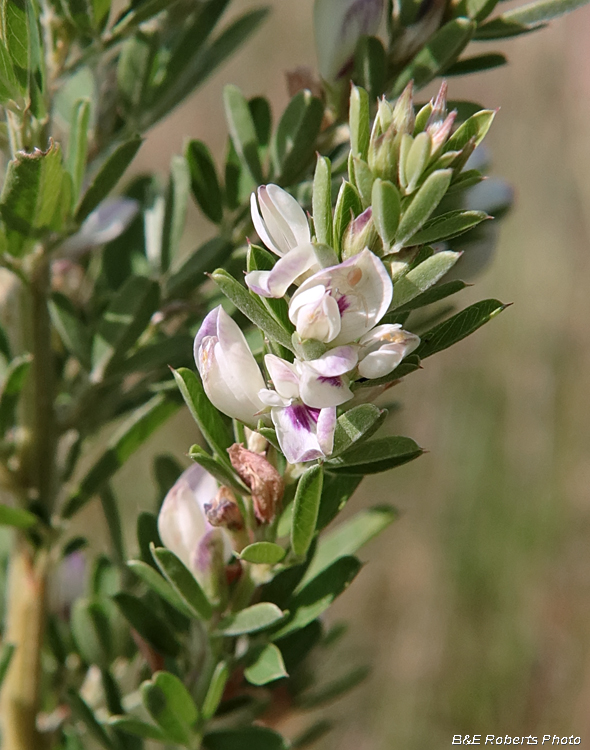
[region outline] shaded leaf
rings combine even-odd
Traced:
[[[205,734],[203,741],[203,747],[207,750],[243,750],[250,748],[257,750],[288,750],[287,742],[279,734],[268,728],[256,726],[234,729],[219,730]]]
[[[460,235],[479,224],[485,220],[491,218],[485,211],[469,211],[457,210],[448,212],[426,222],[422,229],[418,232],[408,241],[408,245],[414,245],[429,244],[442,241],[447,240]]]
[[[109,725],[118,730],[134,736],[141,737],[147,739],[151,739],[162,742],[166,741],[166,735],[157,726],[142,721],[136,718],[129,716],[111,716],[108,721]]]
[[[222,699],[224,690],[229,676],[229,670],[227,662],[221,661],[216,666],[213,672],[205,698],[201,710],[203,720],[207,721],[214,716]]]
[[[148,587],[184,615],[189,618],[193,618],[194,614],[192,610],[177,593],[164,577],[151,566],[141,560],[129,560],[127,565]]]
[[[310,93],[307,89],[299,92],[292,98],[284,112],[278,125],[271,149],[276,181],[279,185],[292,185],[306,169],[314,156],[316,140],[319,134],[324,114],[324,104]]]
[[[317,465],[306,470],[299,480],[295,496],[291,533],[291,546],[295,555],[304,557],[308,550],[315,532],[322,490],[323,474],[321,466]]]
[[[122,614],[136,631],[161,654],[173,657],[177,656],[179,649],[179,645],[167,623],[160,617],[142,600],[128,593],[120,592],[113,597]]]
[[[288,676],[283,660],[281,652],[275,644],[266,644],[256,655],[255,661],[245,668],[244,675],[249,683],[257,686],[261,686]]]
[[[225,617],[220,623],[218,627],[219,632],[226,636],[235,636],[250,633],[257,632],[268,629],[284,618],[284,614],[282,610],[274,604],[267,602],[251,605],[251,606],[236,613]]]
[[[436,253],[414,268],[395,283],[392,303],[390,309],[394,310],[406,304],[428,289],[440,280],[454,265],[462,254],[447,250]]]
[[[271,542],[256,542],[249,545],[242,550],[239,556],[241,559],[251,563],[260,564],[273,565],[281,561],[287,552],[279,545]]]
[[[383,410],[372,404],[362,404],[347,411],[338,418],[334,438],[334,447],[330,457],[334,458],[348,450],[354,445],[371,436],[383,422],[388,414],[387,410]]]
[[[191,187],[193,195],[203,212],[212,222],[219,224],[223,217],[223,197],[214,162],[208,147],[199,140],[191,140],[186,147],[186,158],[190,169]]]
[[[497,68],[507,64],[507,59],[503,54],[495,53],[489,53],[466,58],[456,62],[445,71],[445,76],[458,76],[472,74]]]
[[[11,507],[6,505],[0,504],[0,526],[10,526],[21,529],[28,529],[39,523],[39,517],[29,511],[22,508]]]
[[[370,474],[382,472],[406,463],[420,456],[423,451],[412,439],[404,437],[394,437],[390,436],[369,441],[354,447],[341,456],[326,462],[326,468],[330,471],[336,471],[348,474]]]
[[[162,573],[175,591],[185,603],[197,619],[209,620],[212,615],[212,607],[201,587],[193,575],[173,552],[163,547],[152,547],[152,554]]]

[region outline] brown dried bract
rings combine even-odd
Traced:
[[[261,455],[248,450],[241,444],[236,443],[230,447],[228,451],[232,465],[245,484],[250,488],[256,517],[260,522],[269,523],[274,519],[284,493],[284,482],[277,470]]]
[[[210,524],[215,527],[224,527],[232,531],[237,531],[243,529],[244,522],[233,492],[227,486],[221,486],[213,502],[208,503],[203,506],[205,514]]]

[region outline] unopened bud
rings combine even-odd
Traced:
[[[204,504],[204,512],[210,524],[215,527],[224,527],[231,531],[236,531],[241,530],[244,526],[244,522],[233,492],[227,486],[221,486],[213,502]]]
[[[232,465],[240,477],[250,489],[256,517],[261,523],[268,523],[273,520],[280,505],[284,491],[284,482],[277,470],[261,455],[248,450],[242,445],[236,443],[229,448],[228,452]]]
[[[374,252],[379,248],[379,237],[372,218],[372,208],[370,207],[349,223],[344,235],[342,245],[342,259],[345,260],[361,252],[366,248]]]
[[[368,155],[368,164],[374,176],[385,180],[396,181],[398,168],[400,143],[403,133],[398,133],[392,124],[384,134],[376,138],[371,138]]]
[[[413,81],[410,81],[407,85],[398,99],[393,109],[392,120],[393,125],[398,132],[412,134],[415,126],[415,117],[413,95]]]

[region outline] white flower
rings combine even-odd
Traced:
[[[271,271],[253,271],[247,274],[245,280],[250,289],[261,296],[278,298],[283,296],[291,285],[300,281],[306,274],[319,270],[321,266],[312,243],[309,225],[303,209],[291,195],[276,185],[270,184],[258,188],[257,194],[253,193],[251,197],[251,213],[254,226],[262,242],[280,258]]]
[[[362,36],[373,35],[377,32],[382,18],[384,4],[383,0],[315,0],[314,11],[314,24],[317,54],[320,73],[325,81],[336,81],[346,75],[350,70],[358,42]]]
[[[379,378],[387,375],[395,369],[405,357],[416,349],[420,342],[420,338],[416,335],[402,329],[401,324],[385,324],[376,327],[359,339],[358,361],[358,374],[362,377],[369,379]]]
[[[239,327],[220,305],[206,316],[196,336],[194,344],[194,356],[207,395],[212,404],[222,412],[247,424],[254,426],[257,422],[257,415],[264,407],[257,393],[264,388],[264,381],[260,370]]]
[[[302,339],[310,338],[335,345],[348,344],[368,333],[383,316],[389,307],[393,293],[392,281],[382,261],[366,248],[360,253],[338,265],[321,270],[306,280],[295,293],[289,302],[289,316]]]
[[[202,586],[208,588],[211,576],[221,572],[215,569],[214,550],[221,550],[223,562],[228,562],[232,555],[232,545],[230,536],[225,529],[212,526],[207,519],[204,506],[213,504],[220,489],[215,478],[196,463],[185,471],[166,495],[158,517],[158,531],[163,544],[174,553],[195,576]]]

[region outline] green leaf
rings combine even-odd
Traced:
[[[174,657],[179,654],[179,645],[167,623],[159,616],[142,600],[128,593],[120,592],[113,597],[120,611],[134,629],[162,655]]]
[[[133,353],[110,368],[110,374],[117,375],[144,372],[152,374],[160,368],[176,367],[180,364],[191,360],[194,340],[190,335],[182,333],[164,338],[159,338],[148,344],[141,346]]]
[[[352,219],[358,216],[362,211],[362,206],[358,192],[350,182],[344,181],[341,187],[338,195],[334,213],[333,234],[333,246],[337,253],[341,252],[342,239],[345,231]]]
[[[115,743],[112,741],[105,729],[97,720],[92,710],[79,694],[79,693],[71,687],[67,694],[73,716],[83,722],[92,738],[107,750],[117,750]]]
[[[445,76],[459,76],[477,73],[501,67],[507,64],[507,59],[503,54],[495,53],[489,53],[465,58],[456,62],[445,71]]]
[[[0,504],[0,526],[10,526],[21,529],[28,529],[39,523],[39,517],[31,512],[21,508],[10,507],[6,505]]]
[[[177,269],[172,272],[165,282],[165,293],[167,298],[190,296],[195,290],[197,286],[208,280],[206,274],[211,272],[219,266],[224,264],[233,250],[232,242],[218,236],[206,242],[189,255],[188,259]]]
[[[351,90],[349,113],[349,123],[352,155],[365,161],[367,161],[370,135],[370,122],[369,99],[368,93],[361,87],[353,86]]]
[[[468,336],[504,310],[507,306],[494,299],[490,299],[473,304],[445,321],[439,324],[421,336],[421,343],[415,354],[423,359],[449,347]]]
[[[144,2],[136,3],[130,6],[128,10],[124,13],[111,30],[111,34],[117,37],[122,37],[129,34],[140,24],[158,14],[167,7],[169,0],[144,0]]]
[[[16,76],[10,55],[4,43],[0,40],[0,101],[4,106],[11,100],[19,100],[25,92]]]
[[[458,292],[463,290],[468,284],[460,280],[454,280],[443,284],[438,285],[421,294],[418,295],[406,303],[396,309],[396,314],[403,312],[407,312],[439,301]],[[383,322],[386,322],[384,318]]]
[[[454,265],[462,254],[446,250],[436,253],[418,265],[395,283],[393,298],[390,310],[394,310],[406,304],[438,282]]]
[[[156,726],[145,722],[130,716],[111,716],[108,721],[109,725],[118,730],[131,735],[147,739],[152,739],[161,742],[166,742],[166,735]]]
[[[211,276],[212,280],[219,286],[221,290],[247,318],[264,331],[271,341],[275,341],[289,350],[294,351],[289,333],[279,324],[253,295],[224,269],[217,269]]]
[[[16,412],[21,392],[25,385],[32,362],[32,357],[29,355],[22,355],[10,361],[6,369],[0,395],[0,434],[3,434],[15,424],[16,420]]]
[[[176,383],[191,414],[195,420],[201,433],[213,451],[223,464],[230,465],[227,450],[233,443],[233,437],[230,430],[224,422],[218,411],[211,403],[206,395],[199,375],[193,371],[186,368],[180,368],[172,371]]]
[[[251,563],[260,564],[273,565],[279,562],[284,558],[286,551],[280,545],[270,542],[256,542],[249,545],[243,549],[239,556],[241,559]]]
[[[58,292],[54,292],[51,296],[48,306],[52,321],[66,349],[77,358],[80,363],[88,372],[91,368],[91,339],[89,329],[83,322],[81,313],[75,307],[68,297]]]
[[[304,585],[331,565],[342,556],[353,555],[363,546],[398,518],[398,512],[390,506],[377,506],[360,512],[348,520],[340,524],[320,538],[313,560],[300,586]]]
[[[192,445],[189,451],[189,457],[217,479],[221,484],[231,487],[240,494],[248,494],[250,491],[238,478],[230,466],[227,462],[223,462],[216,456],[212,456],[198,445]]]
[[[256,184],[260,184],[264,181],[259,153],[259,144],[253,119],[247,101],[239,89],[233,85],[227,85],[224,89],[223,95],[225,108],[225,112],[232,141],[241,162]]]
[[[356,687],[369,676],[371,671],[370,667],[362,666],[350,670],[347,674],[328,683],[315,688],[298,696],[297,703],[304,710],[314,709],[333,701],[345,694]]]
[[[462,124],[448,140],[445,146],[445,152],[450,151],[461,151],[473,138],[475,146],[480,144],[489,130],[494,119],[496,112],[492,110],[483,110],[473,115]]]
[[[167,740],[181,745],[185,747],[190,747],[192,731],[189,726],[177,712],[174,704],[159,686],[149,680],[141,684],[140,689],[143,704],[152,718],[161,728]]]
[[[284,613],[277,605],[267,602],[262,602],[251,606],[236,613],[225,617],[220,623],[218,627],[219,632],[227,637],[240,635],[257,632],[268,629],[284,618]]]
[[[295,496],[291,535],[291,546],[294,554],[300,557],[305,557],[315,533],[320,501],[322,491],[323,475],[322,466],[316,465],[306,470],[299,480]]]
[[[287,742],[279,734],[268,728],[257,726],[253,726],[236,729],[219,730],[205,734],[203,741],[204,750],[288,750]]]
[[[179,405],[160,393],[135,411],[130,418],[124,423],[111,439],[106,449],[91,467],[81,481],[77,489],[67,500],[62,512],[62,518],[70,518],[84,506],[102,486],[105,482],[109,480],[126,461],[147,439],[161,425],[178,409]]]
[[[174,588],[169,584],[165,578],[150,565],[140,560],[129,560],[127,565],[148,587],[177,610],[189,618],[193,618],[194,614],[192,610],[176,592]]]
[[[1,688],[9,668],[13,656],[16,649],[16,645],[11,643],[4,643],[0,651],[0,688]]]
[[[371,170],[366,162],[355,157],[353,158],[354,182],[361,198],[363,210],[367,208],[372,204],[372,191],[375,178]]]
[[[93,375],[95,380],[100,380],[108,370],[109,366],[123,356],[137,341],[140,335],[148,325],[154,312],[159,308],[159,285],[143,276],[132,276],[118,290],[104,314],[94,338],[92,351]]]
[[[90,113],[90,103],[88,99],[79,99],[74,104],[70,129],[66,166],[72,180],[72,190],[74,203],[78,200],[85,173],[88,144],[88,132]]]
[[[324,476],[323,488],[317,525],[317,530],[322,531],[341,512],[362,481],[362,476],[358,476],[342,474],[333,474],[327,471]]]
[[[152,681],[162,692],[166,697],[168,704],[173,707],[174,712],[180,720],[189,726],[193,726],[199,720],[199,712],[197,707],[186,687],[179,678],[169,672],[163,671],[158,671],[152,677]]]
[[[258,686],[262,686],[288,676],[283,660],[281,652],[275,644],[266,644],[256,655],[256,660],[244,670],[244,675],[251,684]]]
[[[26,240],[41,237],[55,227],[54,220],[60,206],[64,171],[60,147],[52,142],[45,153],[37,149],[31,154],[20,151],[8,164],[6,175],[0,198],[0,215],[7,226],[8,252],[13,255],[22,256],[31,246]]]
[[[456,16],[465,16],[478,22],[482,22],[494,9],[498,2],[498,0],[461,0],[456,7],[454,14]]]
[[[543,23],[582,7],[587,4],[589,0],[537,0],[534,2],[508,10],[499,17],[506,21],[530,25]]]
[[[112,190],[133,160],[143,141],[141,137],[137,135],[118,146],[106,159],[90,184],[80,201],[76,211],[76,220],[80,222],[84,220]]]
[[[171,260],[179,254],[180,243],[184,228],[187,208],[189,188],[191,181],[188,164],[183,156],[173,156],[170,167],[170,177],[167,191],[162,238],[160,265],[160,269],[163,273],[169,269]]]
[[[318,158],[314,175],[312,205],[314,228],[316,238],[318,242],[329,245],[332,240],[332,197],[331,190],[332,186],[331,163],[328,158],[318,155]]]
[[[432,214],[444,196],[450,184],[452,176],[452,169],[434,171],[425,181],[404,210],[397,231],[395,248],[400,249],[407,244],[408,240],[415,235]]]
[[[208,721],[214,716],[221,701],[229,675],[229,670],[227,662],[221,661],[216,666],[213,672],[205,698],[201,710],[203,721]]]
[[[376,229],[384,245],[386,252],[393,243],[400,221],[400,212],[401,208],[399,192],[393,183],[379,179],[375,179],[372,188],[372,214]]]
[[[371,436],[381,425],[387,416],[387,410],[383,410],[372,404],[362,404],[347,411],[338,418],[334,436],[334,447],[331,455],[332,459],[348,450],[354,445]]]
[[[430,159],[432,148],[432,139],[428,133],[423,132],[417,134],[413,141],[409,135],[404,134],[401,148],[400,149],[400,162],[399,167],[400,183],[407,194],[414,192]],[[409,147],[406,152],[404,146],[404,142],[410,142]]]
[[[186,147],[186,158],[190,169],[191,187],[193,195],[203,212],[213,223],[220,224],[223,218],[223,196],[214,162],[208,147],[199,140],[191,140]]]
[[[541,23],[532,25],[520,23],[514,20],[507,20],[500,16],[479,26],[474,35],[474,40],[482,41],[502,39],[529,33],[544,28],[546,24]]]
[[[72,633],[80,654],[85,662],[89,664],[96,664],[102,668],[107,668],[112,658],[113,640],[108,614],[99,599],[78,598],[72,607],[71,622]]]
[[[313,579],[290,599],[289,606],[290,610],[293,614],[282,628],[273,635],[273,640],[278,640],[308,625],[323,613],[332,603],[349,585],[361,569],[361,564],[355,557],[340,557],[339,559]]]
[[[386,52],[380,39],[372,36],[362,36],[357,46],[355,57],[355,69],[356,73],[355,80],[359,81],[367,91],[371,101],[375,101],[385,90],[388,65]]]
[[[157,516],[152,513],[146,512],[141,512],[137,519],[137,538],[141,560],[156,570],[157,566],[151,554],[151,548],[152,542],[155,547],[162,546],[162,542],[159,536],[158,527]]]
[[[341,456],[327,462],[325,467],[330,471],[336,471],[348,474],[364,475],[383,472],[413,460],[421,455],[423,451],[412,439],[404,437],[385,437],[369,441],[354,447]]]
[[[393,89],[393,94],[398,96],[412,79],[416,88],[422,88],[457,59],[460,54],[469,42],[476,28],[476,23],[465,18],[457,18],[442,26],[406,67],[396,79]]]
[[[203,620],[209,620],[212,615],[212,607],[201,587],[193,575],[173,552],[163,547],[153,547],[151,551],[154,558],[162,573],[175,591],[186,604],[196,618]]]
[[[324,113],[324,105],[319,99],[313,96],[307,89],[299,92],[292,98],[284,112],[277,127],[276,133],[271,145],[271,153],[277,184],[285,186],[293,184],[303,175],[313,158],[316,148],[316,141],[321,129]]]
[[[410,246],[435,243],[453,238],[458,236],[481,223],[483,221],[491,218],[485,211],[472,211],[454,210],[436,217],[425,223],[421,230],[411,237],[407,244]]]

